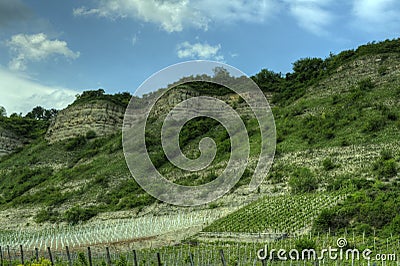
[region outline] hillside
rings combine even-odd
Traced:
[[[257,121],[250,115],[241,99],[212,85],[196,84],[179,86],[154,110],[152,123],[149,127],[147,143],[152,160],[160,171],[167,174],[174,182],[186,185],[201,184],[213,180],[224,167],[229,156],[229,138],[221,125],[210,119],[197,119],[187,124],[180,136],[182,151],[193,159],[199,155],[198,144],[203,137],[211,137],[216,140],[218,147],[217,158],[209,169],[193,174],[182,172],[167,161],[158,141],[162,115],[174,105],[188,98],[199,95],[213,95],[229,103],[241,113],[250,136],[251,150],[250,163],[239,183],[232,192],[213,203],[193,209],[172,207],[159,202],[144,192],[131,177],[122,153],[121,128],[124,110],[128,102],[129,94],[108,95],[101,91],[88,91],[49,121],[27,118],[17,118],[38,129],[33,137],[10,126],[11,118],[2,118],[0,126],[8,130],[1,134],[1,149],[10,153],[0,158],[0,219],[3,229],[50,223],[77,223],[89,220],[93,223],[105,219],[194,212],[209,210],[225,214],[238,210],[206,228],[205,231],[237,231],[252,232],[257,230],[302,233],[312,230],[323,232],[331,228],[342,230],[348,227],[377,229],[389,232],[399,218],[393,208],[400,210],[400,204],[394,200],[398,193],[399,177],[400,143],[400,40],[393,40],[379,43],[373,43],[323,59],[311,58],[300,59],[293,64],[293,72],[284,76],[265,69],[252,77],[272,102],[277,131],[277,152],[272,170],[257,193],[248,194],[246,186],[254,169],[254,161],[259,151],[260,139]],[[284,197],[291,194],[310,196],[311,202],[324,202],[312,214],[305,216],[302,224],[288,218],[298,214],[288,212],[276,219],[287,227],[271,224],[257,212],[255,207],[286,202],[284,198],[271,201],[271,197]],[[351,205],[376,215],[372,199],[378,199],[385,221],[378,225],[363,216],[356,216],[359,209],[349,209]],[[245,226],[241,229],[236,225],[250,220],[266,222],[261,225]],[[341,224],[337,219],[343,211],[347,213],[346,222]],[[330,216],[335,223],[327,225],[322,215]],[[363,205],[357,197],[368,198],[369,205]],[[392,197],[382,198],[384,191],[392,191]],[[320,193],[332,196],[323,199],[319,198]],[[214,215],[207,224],[220,217]],[[339,196],[331,193],[339,191]]]

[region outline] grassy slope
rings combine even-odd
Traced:
[[[389,235],[398,231],[400,204],[398,200],[399,177],[398,173],[400,157],[399,146],[400,112],[400,70],[396,67],[400,60],[398,53],[363,55],[350,60],[331,73],[306,88],[304,94],[295,100],[274,109],[278,135],[278,147],[273,170],[270,174],[270,181],[278,187],[287,189],[287,182],[302,169],[308,169],[300,177],[308,180],[317,179],[319,191],[337,191],[342,188],[342,194],[350,196],[337,206],[326,209],[323,205],[317,206],[316,216],[305,218],[304,223],[312,223],[317,218],[312,228],[318,232],[354,230],[359,233],[370,233],[374,230],[380,230]],[[284,232],[294,232],[298,221],[291,219],[301,210],[285,210],[284,215],[271,215],[277,219],[270,220],[266,210],[279,208],[282,202],[290,201],[293,196],[284,196],[284,200],[280,201],[273,206],[271,197],[268,196],[217,221],[208,227],[206,231],[236,231],[247,232],[276,230],[278,225],[286,225]]]
[[[399,110],[398,99],[400,95],[398,70],[394,69],[400,60],[397,54],[390,49],[382,55],[382,50],[365,52],[363,47],[356,55],[345,56],[341,54],[331,60],[333,64],[328,73],[321,74],[307,83],[298,84],[290,80],[283,84],[288,88],[296,88],[296,92],[278,91],[273,94],[283,96],[274,101],[276,106],[273,110],[276,122],[278,137],[277,155],[273,169],[270,174],[268,184],[273,184],[261,187],[263,192],[286,192],[288,178],[294,175],[299,168],[307,168],[313,177],[317,178],[319,190],[334,189],[343,185],[349,177],[357,179],[370,178],[393,180],[392,176],[381,176],[383,166],[373,167],[374,162],[379,163],[380,150],[391,150],[393,159],[396,165],[400,156],[396,148],[400,124],[398,116]],[[40,137],[21,151],[1,159],[0,170],[1,209],[20,207],[34,207],[37,221],[63,221],[75,222],[88,219],[99,212],[120,210],[136,208],[137,211],[156,201],[141,190],[130,176],[124,160],[120,133],[106,138],[87,139],[83,137],[49,145]],[[193,176],[187,175],[178,179],[172,176],[183,176],[181,172],[165,162],[165,158],[158,152],[157,143],[153,143],[153,160],[159,160],[160,170],[167,173],[178,182],[184,184],[199,184],[213,179],[227,158],[226,135],[222,133],[221,126],[215,125],[201,136],[192,135],[190,129],[183,136],[184,142],[183,151],[192,156],[196,156],[197,143],[204,136],[210,136],[220,140],[220,155],[211,170]],[[252,155],[256,156],[259,139],[254,121],[250,120],[247,125],[249,131],[254,132],[250,139],[252,143]],[[193,127],[207,127],[208,120],[193,123]],[[354,62],[367,61],[364,68],[353,68]],[[241,184],[245,184],[252,170],[250,166]],[[332,169],[323,165],[325,159],[330,160],[333,165]],[[386,58],[378,62],[374,60],[376,56]],[[365,73],[374,78],[369,82]]]

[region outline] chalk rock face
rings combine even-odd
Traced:
[[[46,134],[46,140],[52,143],[82,135],[85,136],[87,132],[92,131],[96,132],[96,136],[105,136],[113,134],[121,130],[122,128],[123,120],[125,109],[122,107],[107,101],[98,101],[96,102],[77,105],[72,105],[61,111],[57,115],[52,121]]]
[[[23,140],[17,136],[17,135],[10,131],[2,128],[1,126],[0,128],[0,157],[8,154],[23,146]]]

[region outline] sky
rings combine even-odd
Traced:
[[[108,94],[127,91],[133,93],[145,80],[156,72],[170,65],[190,60],[204,59],[222,62],[239,69],[250,76],[264,68],[284,74],[292,70],[292,63],[301,58],[310,57],[326,58],[330,52],[335,54],[371,42],[400,37],[400,2],[395,0],[108,0],[56,1],[52,0],[0,0],[0,105],[5,107],[8,115],[15,113],[25,114],[38,105],[48,108],[62,109],[72,102],[81,91],[103,88]]]

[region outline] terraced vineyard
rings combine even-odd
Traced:
[[[346,196],[338,192],[333,193],[320,193],[296,195],[267,196],[254,202],[247,206],[231,214],[216,221],[211,225],[205,228],[204,231],[213,232],[237,232],[258,233],[262,232],[267,233],[289,233],[293,234],[300,233],[311,226],[314,218],[324,209],[335,205],[340,201],[344,200]]]
[[[48,246],[53,250],[58,250],[63,249],[67,246],[74,248],[83,247],[108,243],[115,243],[155,236],[162,234],[196,226],[202,226],[213,221],[219,217],[220,213],[212,212],[209,209],[204,211],[200,211],[188,213],[181,213],[173,215],[155,216],[148,216],[130,219],[112,220],[85,225],[69,226],[63,226],[48,228],[44,230],[28,231],[22,229],[18,231],[0,232],[0,246],[9,246],[16,249],[21,244],[25,249],[32,250],[36,248],[40,250],[45,250]]]

